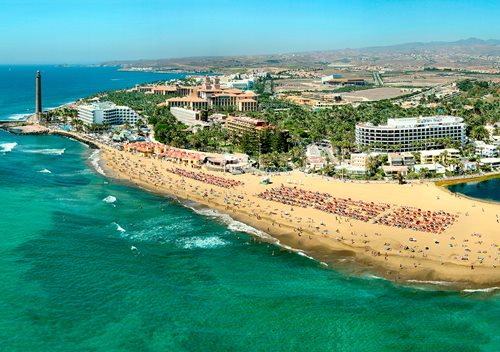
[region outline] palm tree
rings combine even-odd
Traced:
[[[376,157],[372,157],[370,156],[367,161],[367,173],[370,177],[371,176],[375,175],[378,169],[379,165],[379,161]]]
[[[398,171],[397,174],[397,179],[399,184],[405,184],[405,180],[403,175],[401,171]]]
[[[470,137],[476,140],[479,140],[484,141],[489,139],[489,133],[487,129],[483,126],[476,126],[471,130]]]
[[[445,167],[446,166],[448,165],[448,158],[449,154],[447,150],[445,150],[441,155],[441,160]]]

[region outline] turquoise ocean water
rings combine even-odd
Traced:
[[[500,344],[500,300],[497,292],[448,292],[423,286],[405,287],[371,276],[355,277],[343,271],[327,269],[306,257],[280,250],[272,245],[253,242],[241,225],[223,217],[202,215],[179,203],[111,180],[97,173],[91,165],[93,151],[78,142],[54,136],[15,136],[0,131],[0,325],[0,350],[5,351],[498,351]]]

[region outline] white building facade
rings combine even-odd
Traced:
[[[111,102],[99,102],[87,105],[83,105],[78,108],[78,119],[87,125],[96,124],[100,124],[119,125],[127,123],[132,125],[137,123],[140,119],[140,116],[132,109],[126,106],[118,106]]]
[[[180,107],[170,107],[170,111],[175,118],[180,122],[190,127],[195,126],[203,126],[205,127],[210,125],[210,123],[201,120],[201,111],[188,109]]]
[[[446,139],[461,145],[465,144],[467,140],[466,133],[466,125],[461,117],[447,116],[433,116],[429,117],[389,119],[386,125],[382,125],[376,126],[370,123],[365,123],[357,124],[355,133],[356,143],[360,146],[368,147],[372,150],[377,151],[396,151],[403,152],[435,147],[440,146],[439,140]]]
[[[499,151],[497,146],[496,145],[488,144],[482,141],[476,141],[474,142],[475,148],[475,152],[477,156],[490,158],[499,156]]]

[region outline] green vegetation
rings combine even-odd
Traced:
[[[189,132],[190,131],[186,130],[187,126],[177,121],[177,119],[172,115],[167,107],[163,106],[159,107],[156,107],[147,121],[154,126],[154,131],[155,139],[163,143],[176,147],[184,147],[187,145]]]
[[[142,114],[146,116],[151,116],[156,109],[159,103],[164,103],[166,99],[173,97],[175,95],[169,95],[165,96],[163,95],[147,94],[138,92],[116,91],[111,91],[98,95],[99,101],[110,101],[118,105],[123,105],[128,106],[135,110],[137,113]]]
[[[462,93],[451,98],[440,99],[432,96],[432,106],[421,105],[413,108],[403,108],[389,100],[365,103],[355,107],[351,105],[342,105],[314,111],[274,98],[272,93],[273,83],[272,79],[262,78],[255,84],[255,90],[259,97],[261,112],[247,112],[246,115],[262,119],[271,125],[275,126],[275,130],[267,130],[259,134],[247,133],[240,136],[230,135],[222,126],[217,124],[194,132],[178,121],[165,106],[157,106],[169,97],[142,93],[118,91],[107,92],[98,96],[101,101],[108,100],[120,105],[128,105],[146,118],[150,124],[154,126],[155,138],[159,141],[173,146],[215,152],[244,152],[260,161],[261,166],[276,169],[290,166],[301,167],[305,165],[304,147],[309,143],[327,139],[331,142],[337,157],[342,160],[350,153],[358,149],[355,144],[355,125],[360,122],[370,122],[374,124],[383,124],[389,118],[437,115],[451,115],[463,117],[468,125],[468,134],[472,139],[485,140],[489,137],[484,125],[488,123],[497,123],[500,119],[500,84],[467,80],[456,83]],[[375,159],[370,161],[368,176],[374,178],[380,178],[379,167],[385,160]],[[458,147],[449,140],[423,141],[419,147],[424,148],[431,143],[448,147]],[[473,155],[473,150],[469,145],[461,148],[464,155]],[[427,176],[425,170],[420,175],[408,175],[409,178]],[[327,174],[336,174],[331,168],[323,170]],[[232,108],[225,112],[233,112]]]
[[[424,116],[429,115],[453,115],[463,117],[468,126],[471,137],[479,139],[483,139],[487,137],[484,127],[485,123],[494,123],[500,121],[500,101],[499,97],[500,85],[486,82],[472,82],[468,81],[464,83],[459,82],[458,86],[464,93],[450,99],[433,99],[436,103],[436,107],[429,107],[421,106],[413,108],[403,108],[386,100],[370,103],[364,103],[355,108],[351,106],[336,106],[330,109],[323,109],[319,111],[311,111],[298,106],[292,106],[284,111],[277,111],[270,109],[266,109],[260,114],[262,118],[273,124],[289,131],[292,138],[300,139],[304,144],[326,138],[332,141],[333,146],[352,148],[354,143],[354,136],[355,124],[359,122],[371,122],[375,124],[381,124],[386,122],[388,118]],[[479,98],[476,97],[490,97],[490,100]],[[441,142],[446,145],[446,140]]]

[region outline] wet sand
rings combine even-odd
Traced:
[[[500,286],[500,204],[477,201],[448,192],[432,183],[420,183],[411,184],[343,182],[324,177],[307,175],[297,171],[271,177],[272,185],[261,184],[262,177],[250,174],[234,175],[195,169],[166,161],[114,149],[100,144],[102,160],[111,176],[131,183],[158,194],[173,196],[192,201],[229,215],[233,218],[271,235],[283,245],[304,251],[308,255],[327,265],[338,263],[339,256],[350,255],[363,267],[374,273],[395,281],[443,281],[452,283],[460,287],[485,287]],[[311,192],[326,192],[336,197],[371,203],[387,203],[391,208],[378,215],[377,219],[402,206],[437,212],[445,211],[457,216],[456,220],[440,233],[434,233],[358,220],[309,207],[305,208],[287,205],[260,198],[256,195],[281,185]],[[244,183],[234,187],[220,187],[167,171],[168,168],[176,168],[192,172],[220,177]]]

